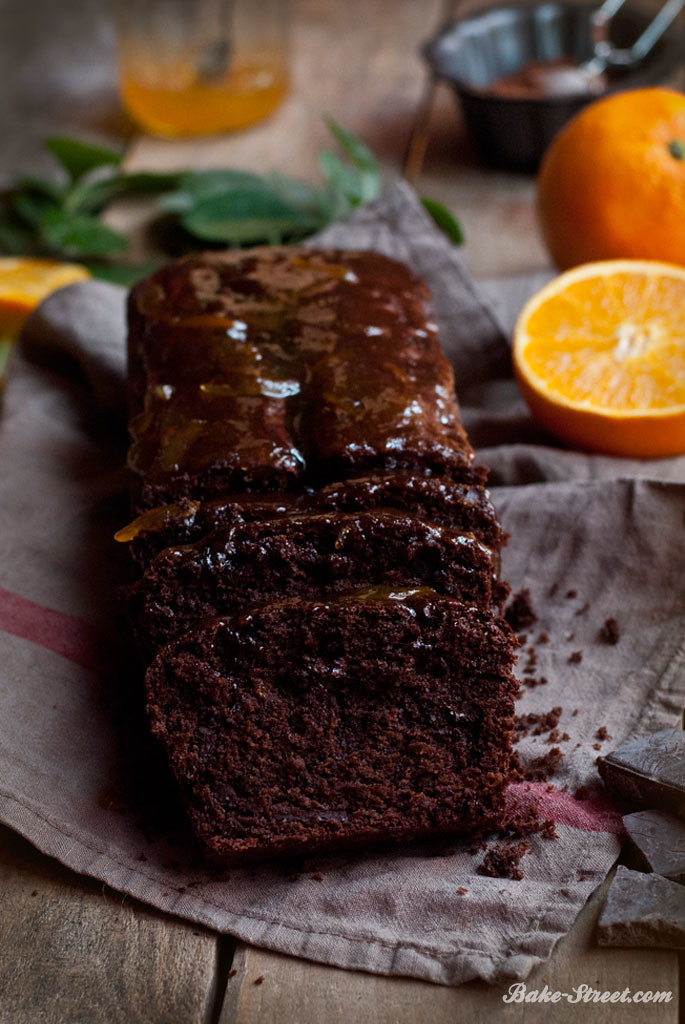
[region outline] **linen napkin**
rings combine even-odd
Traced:
[[[129,571],[126,557],[111,535],[127,518],[124,419],[124,292],[95,281],[71,286],[48,299],[29,320],[11,364],[0,429],[0,526],[4,542],[0,594],[0,819],[61,863],[164,910],[268,948],[345,967],[456,984],[476,977],[495,982],[524,978],[549,955],[620,852],[621,818],[602,793],[594,760],[630,736],[679,723],[685,680],[685,577],[679,564],[685,526],[685,458],[639,463],[570,452],[553,442],[532,423],[510,378],[507,336],[517,311],[540,277],[475,285],[461,255],[434,227],[409,188],[396,184],[378,201],[323,233],[314,243],[376,249],[409,262],[431,285],[443,344],[454,364],[464,417],[480,459],[493,466],[492,495],[511,540],[503,555],[503,572],[515,591],[527,587],[538,619],[529,626],[520,659],[520,716],[558,709],[556,731],[522,730],[518,756],[525,765],[557,748],[561,755],[549,781],[515,783],[510,796],[524,808],[535,800],[543,817],[554,820],[558,838],[531,837],[519,880],[478,874],[485,852],[464,841],[441,849],[428,844],[382,853],[321,858],[294,869],[276,866],[217,873],[203,865],[184,826],[163,763],[147,735],[136,671],[128,660],[126,632],[115,609],[114,590]],[[605,620],[616,619],[617,643],[606,643]]]

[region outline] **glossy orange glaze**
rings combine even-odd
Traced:
[[[459,421],[452,371],[439,346],[436,329],[427,312],[428,287],[404,265],[378,254],[277,247],[195,256],[165,268],[133,289],[130,302],[131,438],[129,465],[148,487],[149,500],[169,500],[188,492],[188,477],[205,475],[205,494],[236,490],[269,490],[299,487],[303,481],[325,482],[361,470],[405,469],[467,477],[473,454]]]

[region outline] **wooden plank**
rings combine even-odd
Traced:
[[[2,907],[0,953],[0,1021],[4,1024],[119,1024],[202,1024],[211,1020],[216,996],[218,939],[213,933],[164,915],[88,879],[81,878],[41,854],[9,829],[0,828],[0,903]]]
[[[472,1024],[491,1024],[493,1019],[530,1024],[573,1024],[615,1024],[632,1016],[642,1024],[678,1024],[678,955],[669,951],[601,949],[594,944],[594,929],[607,888],[607,882],[592,895],[570,934],[560,941],[550,961],[536,970],[526,982],[528,991],[548,985],[550,990],[571,993],[577,986],[586,985],[598,991],[672,991],[671,1002],[641,1005],[557,1002],[551,1009],[549,1003],[502,1003],[509,986],[474,982],[453,989],[403,978],[389,978],[345,971],[296,959],[239,944],[234,964],[238,971],[229,982],[226,1002],[219,1024],[246,1024],[280,1019],[293,1024],[351,1024],[361,1019],[378,1024],[450,1024],[463,1021]]]

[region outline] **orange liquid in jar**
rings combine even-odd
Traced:
[[[285,58],[258,56],[250,59],[247,55],[228,63],[226,69],[218,75],[203,78],[187,60],[155,67],[152,56],[145,64],[139,60],[127,62],[125,52],[121,57],[120,86],[122,100],[129,113],[144,130],[160,136],[187,136],[211,134],[245,127],[266,117],[279,105],[289,89],[289,77]]]

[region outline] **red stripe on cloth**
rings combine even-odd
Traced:
[[[78,618],[38,604],[0,587],[0,630],[29,641],[54,652],[88,670],[97,671],[101,662],[98,653],[99,645],[95,628]]]
[[[508,791],[508,800],[514,800],[523,807],[535,804],[542,819],[551,819],[556,823],[567,825],[583,831],[601,831],[622,836],[624,829],[621,815],[601,794],[588,799],[578,799],[568,792],[559,789],[548,783],[521,782],[510,784]]]

